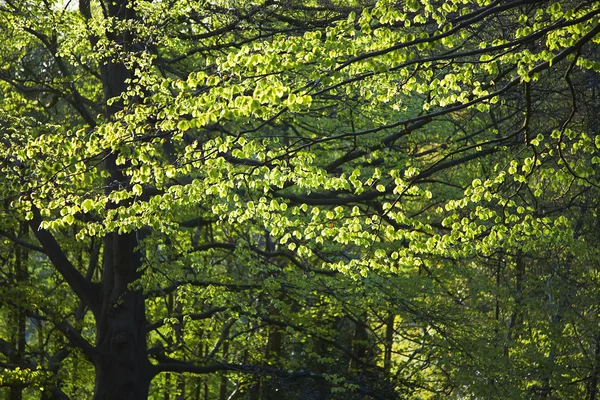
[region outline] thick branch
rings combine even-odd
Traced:
[[[197,217],[192,219],[180,222],[179,221],[179,225],[180,227],[191,228],[198,227],[207,226],[215,222],[217,220],[211,219],[205,219],[201,217]]]
[[[237,320],[237,319],[233,318],[228,322],[226,323],[221,333],[219,338],[214,345],[207,357],[209,358],[213,358],[217,352],[221,345],[227,338],[229,334],[231,328]]]
[[[163,296],[169,294],[173,292],[177,289],[182,286],[188,285],[194,287],[209,287],[207,286],[224,287],[233,291],[240,291],[244,290],[257,289],[261,287],[261,285],[246,284],[242,284],[226,283],[215,281],[195,281],[176,281],[171,285],[167,287],[149,291],[145,295],[146,298],[150,298],[158,296]]]
[[[48,257],[54,267],[65,280],[74,293],[80,298],[93,313],[97,316],[101,302],[99,298],[99,293],[95,290],[95,286],[89,282],[84,277],[67,258],[64,252],[52,234],[48,231],[40,228],[42,220],[39,210],[34,205],[32,208],[33,217],[29,222],[30,227],[43,248],[44,252]]]
[[[164,372],[186,373],[199,374],[206,374],[224,371],[233,371],[258,375],[275,376],[279,378],[291,380],[302,379],[314,379],[326,383],[327,379],[324,375],[305,370],[296,371],[279,369],[268,366],[263,366],[244,364],[216,363],[208,365],[199,365],[166,358],[170,362],[163,362],[154,366],[154,373],[157,374]],[[388,400],[398,398],[392,393],[385,393],[359,385],[358,384],[357,392],[375,399]],[[345,381],[340,384],[356,384],[356,382],[349,381]]]
[[[82,337],[78,331],[70,324],[64,320],[63,321],[55,325],[59,331],[65,335],[71,345],[81,350],[84,355],[91,361],[93,361],[95,354],[95,350],[93,346],[86,340]]]
[[[219,312],[227,310],[227,307],[216,307],[206,311],[202,313],[194,313],[182,315],[177,315],[170,318],[177,318],[179,323],[182,323],[184,319],[196,320],[200,320],[210,318],[215,314]],[[157,329],[166,324],[166,320],[164,318],[163,320],[147,325],[146,330],[148,332]]]
[[[8,232],[2,231],[0,231],[0,236],[6,237],[7,238],[13,242],[27,248],[31,250],[40,252],[44,253],[44,249],[43,248],[33,244],[25,241],[19,238],[13,234]]]
[[[544,2],[541,0],[519,0],[511,2],[503,2],[498,1],[476,12],[476,15],[458,24],[446,32],[424,38],[418,38],[411,41],[399,43],[393,46],[383,49],[359,55],[348,60],[340,64],[336,69],[339,71],[354,63],[375,57],[387,54],[391,52],[422,43],[427,43],[434,42],[453,35],[461,30],[471,26],[479,21],[484,20],[487,16],[496,14],[500,12],[514,8],[524,4]]]
[[[384,138],[382,142],[370,147],[366,150],[356,150],[348,153],[323,167],[327,172],[331,172],[338,167],[346,163],[378,150],[389,147],[398,139],[409,134],[414,131],[424,126],[432,120],[429,119],[425,119],[409,125],[403,129]]]
[[[14,359],[14,358],[18,357],[18,352],[12,344],[5,340],[1,338],[0,339],[0,352],[10,359]]]

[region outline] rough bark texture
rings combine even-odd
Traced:
[[[128,285],[135,279],[136,266],[139,265],[139,256],[135,251],[135,234],[123,235],[111,234],[105,241],[103,286],[104,296],[100,319],[97,323],[97,353],[95,363],[96,373],[95,400],[122,399],[147,399],[149,386],[152,377],[150,364],[147,357],[146,346],[144,297],[140,291],[128,289]]]
[[[12,341],[14,346],[14,355],[11,361],[16,364],[22,363],[21,359],[26,350],[26,318],[24,310],[20,309],[16,311],[12,321],[16,329],[12,332],[14,336]],[[28,276],[27,264],[28,260],[28,249],[19,245],[15,251],[15,263],[14,278],[18,285],[27,280]],[[23,387],[19,386],[14,386],[10,388],[9,400],[21,400],[23,397]],[[19,225],[19,230],[18,234],[19,238],[25,241],[27,240],[28,228],[24,222]]]
[[[125,295],[121,304],[112,312],[107,312],[105,319],[106,331],[99,335],[100,340],[97,347],[98,353],[95,365],[96,371],[95,400],[122,399],[147,399],[149,387],[151,378],[150,367],[151,367],[146,355],[145,333],[139,328],[145,324],[139,322],[139,315],[144,306],[140,302],[140,294],[136,292],[130,292]]]
[[[141,265],[141,255],[136,249],[138,244],[136,232],[121,234],[114,232],[105,236],[104,243],[102,286],[102,303],[97,325],[97,351],[94,361],[96,372],[94,400],[147,400],[150,382],[153,376],[152,368],[147,355],[145,308],[143,292],[130,289],[130,285],[138,278]],[[122,64],[108,61],[102,68],[101,74],[105,100],[121,95],[127,88],[126,80],[131,77],[130,71]],[[128,185],[127,179],[121,172],[116,164],[117,155],[113,152],[105,158],[104,168],[110,175],[106,180],[107,195],[116,185]],[[120,19],[129,19],[134,17],[133,12],[127,4],[127,0],[109,5],[109,13]],[[122,102],[116,101],[105,110],[109,119],[122,109]],[[113,39],[126,49],[131,40],[126,34]]]

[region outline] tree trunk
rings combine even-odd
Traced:
[[[185,400],[186,398],[186,383],[185,376],[181,375],[178,375],[176,379],[176,395],[175,400]]]
[[[395,328],[394,324],[395,320],[395,315],[392,313],[390,313],[386,321],[385,345],[384,354],[384,370],[386,374],[389,374],[391,370],[394,339]]]
[[[134,233],[124,235],[108,234],[105,240],[103,284],[103,302],[99,320],[97,324],[97,348],[95,364],[96,371],[95,400],[143,400],[147,399],[152,373],[152,368],[147,355],[145,325],[146,327],[144,296],[140,290],[130,290],[129,285],[137,278],[137,271],[140,264],[140,255],[135,251],[136,237]]]
[[[145,313],[143,292],[136,290],[129,290],[128,286],[135,278],[135,265],[139,265],[139,257],[134,250],[134,234],[122,235],[112,234],[106,240],[104,276],[103,275],[104,297],[100,320],[97,325],[98,332],[97,341],[95,400],[126,400],[147,399],[152,373],[146,350]]]
[[[510,356],[510,348],[512,344],[512,341],[515,335],[515,331],[517,324],[523,301],[522,288],[525,270],[525,266],[522,252],[518,251],[516,256],[515,285],[515,292],[514,296],[515,300],[515,304],[513,312],[512,312],[508,328],[503,353],[504,357],[508,359]]]
[[[351,359],[350,364],[350,369],[353,373],[357,373],[364,369],[366,360],[367,352],[367,347],[366,343],[368,336],[366,326],[361,320],[357,320],[355,323],[354,335],[352,341],[352,351],[354,354],[354,358]],[[366,319],[366,315],[361,316]]]
[[[222,400],[227,400],[228,394],[228,379],[227,375],[224,371],[221,376],[221,378],[219,388],[219,399]],[[227,359],[226,358],[228,354],[229,346],[229,342],[224,340],[222,349],[223,355],[223,359]]]
[[[94,400],[147,400],[150,382],[153,376],[152,366],[149,361],[147,353],[145,307],[145,300],[141,290],[131,289],[130,285],[140,277],[141,255],[136,249],[138,245],[136,232],[121,234],[114,232],[106,235],[104,242],[102,288],[102,306],[97,321],[97,340],[96,355],[94,360],[96,375]],[[126,80],[131,78],[131,73],[124,64],[108,60],[101,68],[101,75],[105,100],[119,96],[128,89]],[[128,187],[129,181],[116,164],[117,153],[108,149],[103,166],[110,176],[105,180],[107,196],[117,186]],[[131,20],[135,18],[133,8],[127,4],[128,0],[108,3],[108,13],[120,20]],[[109,39],[122,46],[124,51],[129,51],[132,40],[131,34],[122,32],[118,34],[109,34]],[[116,101],[106,108],[107,119],[114,119],[114,114],[123,109],[122,101]],[[117,207],[124,204],[113,204],[108,207]]]
[[[587,400],[597,400],[598,377],[600,374],[600,335],[596,335],[595,340],[595,348],[594,355],[593,366],[590,378],[586,386],[587,396],[586,395]]]
[[[16,350],[14,363],[18,363],[26,350],[26,318],[24,310],[20,308],[15,311],[14,321],[15,325],[13,344]],[[28,276],[28,249],[22,246],[17,246],[15,252],[15,266],[14,277],[16,281],[16,286],[20,287],[21,283],[27,280]],[[23,387],[19,386],[10,387],[10,391],[9,400],[21,400],[23,397]],[[19,226],[19,230],[18,235],[20,239],[26,241],[28,232],[28,225],[22,221]]]
[[[163,386],[164,384],[163,391],[164,391],[163,396],[163,400],[170,400],[171,386],[171,375],[171,373],[164,374],[164,381]]]

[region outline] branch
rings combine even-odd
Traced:
[[[229,243],[225,243],[215,242],[213,243],[208,243],[194,246],[193,250],[196,251],[206,251],[212,249],[218,249],[235,250],[237,246],[235,244]]]
[[[145,297],[148,298],[170,294],[180,287],[185,285],[189,285],[193,287],[206,287],[210,286],[223,287],[233,291],[239,291],[253,289],[257,289],[262,287],[261,285],[245,284],[240,284],[226,283],[215,281],[176,281],[170,286],[149,291],[145,295]]]
[[[1,338],[0,339],[0,353],[4,354],[7,357],[12,360],[14,358],[19,356],[18,352],[12,344],[5,340]]]
[[[350,358],[368,367],[373,368],[378,368],[376,365],[366,362],[366,360],[362,359],[355,354],[348,348],[340,344],[335,341],[310,331],[308,328],[301,326],[284,322],[271,318],[267,316],[260,316],[259,314],[258,318],[264,322],[268,324],[285,328],[289,327],[299,332],[305,333],[312,337],[316,338],[325,342],[331,346],[336,348],[346,354]]]
[[[199,374],[206,374],[224,371],[233,371],[258,375],[275,376],[279,378],[291,380],[304,379],[314,379],[333,385],[328,380],[326,375],[317,373],[307,370],[299,370],[297,371],[280,369],[269,366],[264,366],[244,364],[216,363],[208,365],[198,365],[168,358],[169,357],[160,357],[168,361],[159,363],[153,367],[155,375],[164,372],[186,373]],[[338,385],[350,384],[357,385],[356,391],[361,394],[379,400],[390,400],[398,397],[392,392],[384,392],[359,385],[349,380],[345,380]]]
[[[498,1],[476,12],[476,15],[456,25],[451,29],[443,33],[437,35],[433,35],[426,38],[419,38],[411,41],[399,43],[384,49],[374,51],[369,53],[365,53],[349,59],[338,66],[334,71],[339,71],[357,62],[371,58],[387,54],[391,52],[422,43],[428,43],[437,41],[447,37],[451,36],[461,30],[471,26],[477,22],[484,20],[487,16],[496,14],[503,11],[525,4],[543,2],[543,0],[520,0],[512,2],[504,2],[504,4],[496,5],[502,2]]]
[[[72,78],[72,75],[61,57],[57,54],[58,46],[56,38],[54,35],[52,38],[29,27],[25,27],[24,30],[32,35],[42,42],[47,51],[54,59],[58,67],[64,76]],[[84,102],[85,98],[80,93],[75,86],[73,78],[68,85],[71,90],[73,98],[72,101],[68,96],[63,94],[63,98],[76,109],[85,122],[91,127],[95,127],[96,123],[95,120],[85,107]]]
[[[338,197],[335,193],[328,193],[324,192],[311,194],[307,196],[275,193],[275,197],[279,197],[287,199],[293,203],[300,204],[304,203],[310,205],[327,205],[331,206],[340,205],[344,205],[371,200],[391,193],[394,189],[394,185],[387,185],[385,191],[381,192],[372,190],[358,195],[342,197]],[[411,180],[413,182],[428,177],[439,171],[491,154],[501,150],[501,147],[491,147],[465,156],[457,159],[438,164],[422,172]]]
[[[398,126],[404,124],[414,123],[464,109],[486,100],[491,99],[504,93],[523,80],[520,76],[516,76],[500,89],[496,91],[465,103],[456,105],[425,115],[412,118],[380,127],[350,134],[346,133],[316,140],[313,144],[351,136],[357,136]],[[295,203],[305,203],[309,205],[343,205],[366,200],[371,200],[391,192],[392,188],[389,184],[384,192],[371,191],[359,195],[347,197],[338,197],[333,193],[316,193],[310,196],[303,196],[275,193],[275,196],[285,198]],[[574,52],[579,50],[588,42],[600,33],[600,24],[598,24],[572,46],[559,53],[551,60],[539,64],[528,71],[528,76],[532,76],[536,73],[543,71],[558,63]],[[438,171],[458,165],[463,162],[469,161],[499,151],[499,147],[492,147],[463,157],[458,159],[439,164],[422,172],[412,181],[428,177]],[[308,147],[310,145],[304,145],[299,148]]]
[[[29,222],[30,227],[38,240],[42,246],[44,252],[48,257],[54,267],[65,280],[69,286],[73,291],[97,317],[100,311],[101,300],[98,292],[93,284],[87,281],[84,277],[67,258],[64,252],[52,234],[48,231],[40,228],[42,220],[38,207],[32,206],[33,217]]]
[[[53,399],[60,400],[70,400],[69,396],[60,389],[58,388],[53,388],[49,390],[52,393],[53,397]]]
[[[194,313],[177,315],[172,317],[177,319],[179,323],[182,323],[184,319],[199,320],[206,319],[211,317],[215,314],[219,312],[227,310],[227,307],[216,307],[206,311],[202,313]],[[159,328],[165,325],[167,319],[162,319],[164,320],[147,325],[146,332],[150,332],[151,331]]]
[[[358,150],[350,152],[335,160],[323,167],[327,172],[331,172],[340,166],[346,163],[378,150],[389,147],[398,139],[409,134],[413,131],[418,129],[424,126],[432,120],[429,119],[425,119],[409,125],[403,129],[384,138],[382,142],[370,147],[366,150]]]
[[[219,338],[214,345],[207,357],[209,358],[213,358],[221,345],[227,338],[229,334],[231,328],[237,320],[237,319],[233,318],[228,322],[226,323],[221,333]]]
[[[54,354],[48,357],[48,370],[55,374],[58,373],[59,368],[62,361],[68,357],[72,353],[68,347],[63,347]]]
[[[29,310],[25,310],[27,316],[34,319],[51,322],[57,330],[63,334],[72,346],[81,350],[85,357],[92,361],[96,354],[96,350],[86,339],[82,337],[79,331],[63,318],[58,323],[54,319],[61,319],[60,315],[56,316],[53,318],[49,318],[52,314],[51,310],[50,310],[45,307],[41,309],[46,315],[42,315],[34,311]],[[49,359],[49,365],[56,364],[58,363],[68,355],[68,351],[66,354],[61,350]]]
[[[241,367],[225,363],[216,363],[208,365],[198,365],[173,359],[166,357],[159,357],[166,361],[155,365],[154,366],[154,375],[164,372],[206,374],[222,371],[237,371]]]
[[[215,220],[217,219],[205,219],[201,217],[197,217],[192,219],[180,222],[179,221],[179,226],[181,227],[190,228],[207,226],[217,221]]]
[[[56,328],[65,335],[71,345],[81,350],[85,357],[89,360],[93,362],[96,354],[95,348],[86,340],[85,340],[75,328],[65,320],[64,320],[59,323],[55,324]]]
[[[437,164],[419,173],[416,177],[412,179],[412,183],[413,182],[419,181],[430,176],[439,171],[453,167],[461,164],[496,152],[501,150],[501,147],[491,147],[462,157]]]
[[[0,230],[0,236],[1,236],[5,237],[13,242],[29,249],[32,250],[44,253],[44,249],[43,248],[23,240],[14,235],[14,234]]]

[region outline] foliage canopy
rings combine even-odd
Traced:
[[[0,158],[3,217],[0,226],[0,392],[8,398],[180,399],[465,398],[596,398],[600,372],[598,194],[600,87],[600,2],[583,0],[236,1],[220,0],[102,1],[0,0]]]

